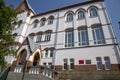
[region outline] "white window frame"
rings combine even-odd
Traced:
[[[84,46],[89,45],[89,41],[88,32],[87,28],[81,28],[79,29],[78,30],[78,36],[79,46]],[[85,38],[85,41],[82,40]],[[83,36],[83,34],[84,34],[84,35]],[[83,39],[83,37],[84,37],[84,38]]]
[[[85,19],[85,12],[83,10],[79,10],[81,11],[78,11],[77,18],[78,20],[83,19]]]
[[[105,39],[103,31],[101,26],[96,26],[92,28],[92,32],[94,41],[94,44],[105,44]]]
[[[97,17],[98,16],[98,12],[96,8],[90,8],[89,13],[91,18],[92,17]]]
[[[65,33],[65,47],[74,47],[74,30],[66,30]]]
[[[105,66],[106,71],[107,70],[111,70],[111,62],[109,57],[107,55],[105,58],[104,56]],[[109,69],[108,67],[109,65]],[[108,64],[108,65],[107,66],[107,64]]]
[[[68,13],[66,17],[66,22],[70,22],[73,21],[73,14],[72,13]]]

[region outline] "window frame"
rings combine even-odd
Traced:
[[[93,28],[92,26],[92,31],[94,44],[106,44],[104,35],[103,31],[102,26],[94,26]]]
[[[55,17],[51,16],[48,18],[48,25],[49,25],[53,24],[54,18]]]
[[[51,32],[46,32],[45,35],[45,41],[50,41],[51,39]]]
[[[41,18],[40,27],[45,26],[46,20],[44,17],[42,20]]]
[[[79,46],[88,46],[89,44],[89,39],[88,32],[87,28],[81,28],[79,29],[78,30],[78,36]]]
[[[107,70],[111,70],[111,64],[110,57],[106,56],[105,58],[104,56],[105,66],[106,71]],[[108,64],[108,65],[107,66],[107,64]],[[109,68],[108,69],[108,67],[109,67]]]
[[[71,30],[66,30],[65,33],[65,47],[74,47],[74,30],[69,29]]]
[[[102,58],[100,57],[96,57],[97,65],[97,70],[103,70]]]
[[[42,37],[43,35],[44,34],[41,33],[37,34],[36,42],[41,42],[42,41]]]
[[[69,12],[66,16],[66,22],[72,22],[74,17],[73,15],[74,14],[70,12],[70,14]]]
[[[92,8],[89,9],[89,13],[90,17],[97,17],[98,16],[98,12],[97,9],[92,7]]]

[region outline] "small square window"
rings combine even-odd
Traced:
[[[84,60],[79,60],[79,64],[84,64]]]
[[[91,64],[91,60],[86,60],[86,64]]]

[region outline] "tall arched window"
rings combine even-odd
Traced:
[[[24,65],[26,60],[27,55],[27,51],[25,49],[21,51],[19,57],[19,64]]]
[[[78,19],[84,19],[85,18],[85,14],[84,11],[80,10],[78,13]]]
[[[46,19],[44,18],[42,18],[40,24],[40,26],[44,26],[46,21]]]
[[[48,19],[48,25],[53,24],[54,17],[52,16],[51,15]]]
[[[72,13],[68,13],[66,19],[67,22],[73,21],[73,14]]]
[[[52,31],[46,31],[45,34],[45,41],[50,41],[51,37],[51,35]]]
[[[96,8],[90,8],[90,17],[93,17],[98,16],[98,12],[97,12]]]
[[[33,28],[36,28],[39,21],[37,18],[33,23],[33,25],[34,23]]]

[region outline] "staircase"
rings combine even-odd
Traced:
[[[13,71],[9,71],[8,75],[6,79],[2,79],[5,80],[57,80],[56,75],[56,71],[52,69],[46,68],[48,67],[38,66],[28,66],[26,70],[26,71],[23,72],[23,66],[21,65],[17,65],[14,70],[14,73]]]
[[[52,80],[52,78],[50,78],[44,75],[38,74],[33,74],[25,73],[24,75],[24,79],[23,77],[23,73],[21,73],[9,72],[8,76],[6,80]]]

